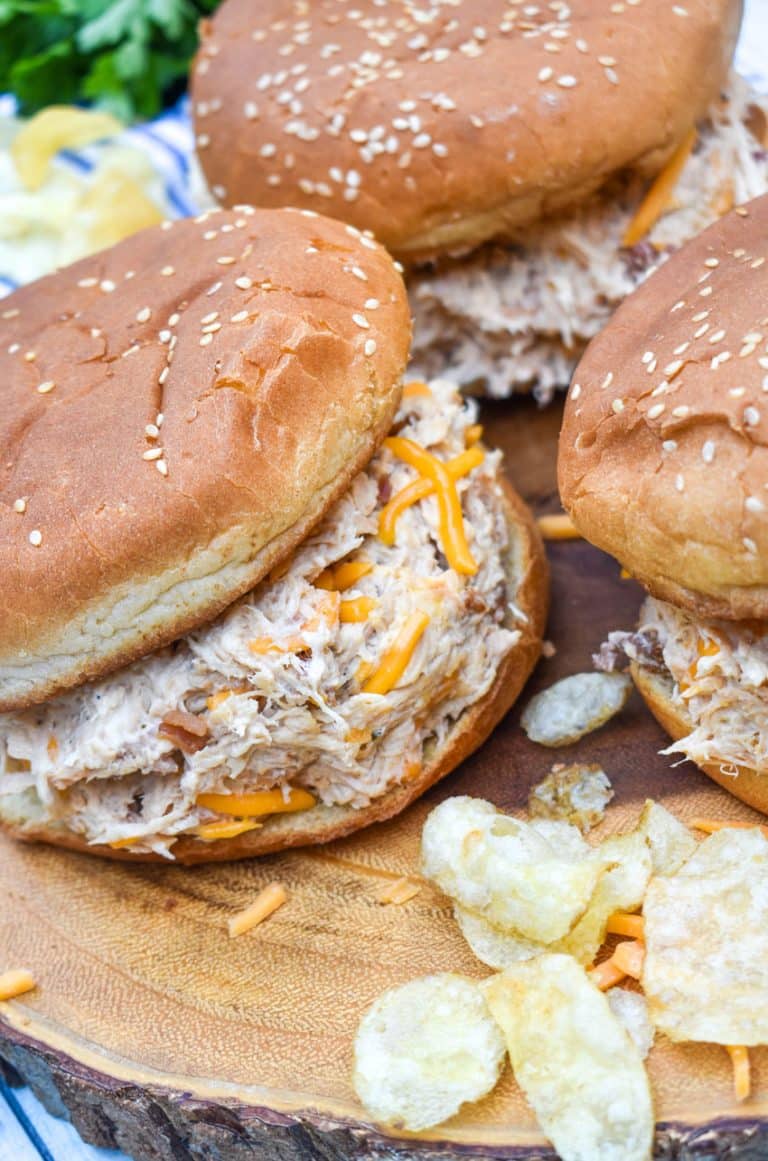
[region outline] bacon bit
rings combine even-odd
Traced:
[[[419,396],[424,396],[431,397],[432,393],[427,384],[421,381],[414,381],[407,384],[403,387],[402,396],[403,400]]]
[[[36,985],[34,978],[29,971],[22,969],[14,969],[0,974],[0,1001],[7,1001],[34,989]]]
[[[768,825],[763,825],[756,823],[741,821],[719,820],[700,818],[696,818],[690,824],[694,829],[699,830],[707,834],[712,834],[723,829],[758,829],[768,839]]]
[[[421,890],[421,885],[414,882],[407,877],[403,877],[385,886],[377,896],[377,902],[382,905],[402,905],[416,896]]]
[[[569,516],[564,513],[545,515],[537,519],[537,525],[544,540],[582,539],[581,534]]]
[[[482,424],[475,424],[467,427],[465,434],[465,446],[468,448],[477,444],[482,438],[484,430]]]
[[[344,562],[323,571],[314,582],[314,587],[327,591],[342,592],[349,588],[360,579],[372,571],[374,566],[371,562],[361,560]]]
[[[358,598],[347,600],[342,602],[340,608],[340,621],[343,623],[358,623],[363,622],[367,619],[377,603],[373,598],[363,596]]]
[[[750,1060],[747,1046],[733,1046],[727,1045],[726,1049],[729,1054],[733,1068],[734,1090],[734,1095],[737,1102],[742,1102],[749,1097],[751,1088]]]
[[[246,819],[239,820],[205,823],[198,826],[192,833],[204,841],[215,841],[235,837],[252,830],[260,828],[263,824]]]
[[[623,912],[616,912],[609,917],[606,929],[607,933],[628,936],[641,941],[644,937],[644,921],[642,916]]]
[[[622,239],[622,245],[627,248],[634,246],[648,234],[669,205],[674,190],[694,146],[697,134],[695,128],[690,130],[653,182],[627,228]]]
[[[159,735],[170,741],[183,752],[188,754],[196,752],[205,746],[210,734],[209,724],[201,717],[182,710],[173,710],[166,714],[158,729]]]
[[[245,933],[261,923],[275,911],[287,902],[289,897],[286,889],[280,882],[273,882],[263,889],[251,905],[228,920],[228,929],[230,937],[235,937]]]

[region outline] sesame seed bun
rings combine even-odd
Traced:
[[[559,482],[562,501],[585,538],[614,555],[650,592],[703,618],[768,619],[768,276],[768,199],[767,195],[737,209],[678,252],[620,307],[613,319],[590,346],[575,373],[566,406],[559,451]]]
[[[5,300],[0,311],[0,444],[5,451],[0,473],[0,710],[19,709],[124,665],[214,617],[291,552],[367,462],[388,430],[397,406],[411,329],[403,283],[385,251],[350,227],[304,212],[239,208],[144,231],[109,250],[31,285]]]
[[[211,20],[204,22],[191,84],[199,156],[215,195],[227,205],[245,199],[262,205],[301,204],[371,229],[392,252],[410,261],[470,249],[582,200],[618,170],[629,167],[655,172],[716,97],[733,51],[741,14],[741,0],[647,0],[643,2],[592,0],[512,7],[493,0],[474,0],[427,7],[362,0],[352,8],[335,0],[307,4],[282,0],[225,0]]]
[[[516,607],[527,619],[521,620],[508,613],[507,627],[521,632],[518,640],[501,659],[493,681],[486,694],[459,717],[441,745],[425,744],[422,767],[417,776],[394,786],[364,808],[318,805],[300,813],[271,816],[261,828],[231,839],[208,841],[182,836],[172,847],[174,861],[184,864],[226,861],[339,838],[363,827],[393,817],[478,748],[515,701],[539,657],[548,604],[548,569],[541,539],[528,508],[504,478],[499,476],[510,534],[510,547],[506,561],[507,576]],[[32,793],[0,796],[0,826],[18,840],[40,841],[108,858],[137,862],[165,862],[162,855],[150,853],[132,853],[130,849],[89,844],[64,825],[41,821],[39,802]]]
[[[630,667],[631,674],[639,691],[656,719],[672,738],[676,740],[688,735],[694,727],[693,721],[680,704],[673,697],[674,684],[671,678],[633,662]],[[737,773],[724,773],[719,763],[696,763],[702,771],[733,795],[760,811],[768,814],[768,777],[752,768],[741,766],[736,767]]]

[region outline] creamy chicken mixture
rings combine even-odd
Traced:
[[[715,621],[699,622],[690,614],[664,601],[648,598],[641,609],[639,634],[611,634],[611,648],[603,656],[604,663],[618,666],[622,644],[628,657],[659,670],[659,656],[663,659],[664,671],[674,680],[673,701],[690,717],[693,727],[689,734],[671,745],[664,753],[680,753],[698,763],[719,763],[723,771],[736,774],[736,767],[742,764],[768,774],[768,636],[762,634],[760,623]]]
[[[530,387],[541,402],[548,402],[556,388],[565,387],[587,342],[601,330],[620,302],[668,256],[730,208],[768,191],[768,160],[766,128],[768,100],[752,92],[740,78],[732,76],[728,100],[713,111],[676,186],[672,202],[645,239],[628,250],[620,242],[649,185],[639,175],[626,175],[570,215],[527,228],[518,243],[485,247],[467,257],[414,273],[408,283],[415,325],[412,370],[427,375],[448,375],[466,389],[501,398]]]
[[[172,839],[220,816],[195,804],[202,793],[306,788],[322,803],[361,807],[419,771],[428,746],[440,746],[461,714],[488,691],[499,663],[521,634],[504,626],[522,619],[507,580],[511,546],[498,478],[499,453],[486,452],[482,464],[457,483],[468,545],[479,567],[475,576],[462,576],[447,567],[434,495],[407,508],[397,521],[395,546],[387,547],[378,536],[378,516],[386,501],[418,476],[384,447],[293,557],[284,575],[264,582],[217,621],[104,680],[77,689],[32,710],[0,716],[0,794],[34,790],[49,820],[59,820],[94,844],[134,841],[132,848],[172,855]],[[397,431],[446,461],[463,452],[476,417],[474,403],[462,401],[451,384],[443,382],[404,400],[396,422]],[[364,693],[363,683],[376,672],[410,616],[419,611],[430,618],[401,678],[388,694]],[[341,561],[369,562],[372,568],[342,592],[316,586],[321,573]],[[362,621],[341,621],[346,602],[369,597],[371,609]]]

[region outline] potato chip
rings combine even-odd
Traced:
[[[513,932],[507,932],[495,927],[481,916],[454,903],[454,916],[464,937],[473,953],[481,962],[494,969],[501,970],[513,964],[536,956],[547,950],[547,945],[526,939]]]
[[[482,985],[491,1010],[504,1031],[517,1080],[534,1109],[541,1126],[564,1161],[650,1161],[654,1120],[648,1079],[639,1052],[602,993],[591,983],[583,969],[570,956],[548,954],[514,966]]]
[[[513,931],[526,938],[547,944],[567,933],[585,911],[604,868],[599,858],[584,844],[584,854],[574,858],[572,843],[583,841],[576,830],[566,843],[563,839],[565,824],[558,824],[560,838],[550,843],[534,826],[498,812],[490,803],[464,796],[445,800],[427,817],[422,836],[422,872],[463,907],[477,913],[497,927]]]
[[[545,746],[556,747],[570,744],[603,725],[623,708],[632,687],[631,679],[625,674],[593,672],[577,674],[561,680],[532,698],[522,714],[521,725],[531,740]]]
[[[693,856],[674,875],[653,877],[644,902],[646,953],[642,979],[652,1021],[673,1040],[707,1041],[728,1045],[768,1044],[768,840],[757,830],[721,830],[701,843]]]
[[[547,776],[530,791],[528,802],[529,812],[532,818],[560,819],[578,827],[584,833],[602,821],[607,805],[614,793],[609,780],[602,768],[596,764],[575,763],[570,765],[556,764]]]
[[[591,964],[605,939],[607,922],[613,911],[632,911],[641,906],[652,872],[652,855],[645,835],[637,831],[628,834],[609,837],[596,850],[608,869],[599,881],[585,913],[567,936],[558,941],[558,950],[572,955],[584,965]]]
[[[653,874],[673,875],[691,856],[697,849],[697,842],[691,831],[679,820],[660,804],[647,799],[637,827],[648,837],[653,863]]]
[[[506,1047],[478,983],[459,975],[446,973],[420,978],[382,993],[362,1018],[355,1041],[354,1088],[367,1111],[381,1123],[415,1131],[435,1125],[455,1114],[464,1102],[478,1100],[496,1084],[504,1062]]]
[[[646,1058],[653,1044],[655,1031],[648,1014],[648,1002],[643,994],[621,987],[614,987],[605,992],[611,1010],[623,1025],[635,1044],[642,1059]]]

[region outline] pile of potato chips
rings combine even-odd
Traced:
[[[355,1087],[367,1110],[382,1123],[416,1132],[453,1116],[464,1102],[480,1099],[496,1084],[508,1051],[514,1074],[545,1132],[564,1161],[648,1161],[655,1131],[652,1097],[644,1061],[657,1029],[674,1040],[706,1041],[739,1048],[768,1042],[768,838],[758,829],[721,829],[701,842],[665,808],[648,801],[634,830],[591,845],[567,822],[549,819],[518,820],[475,797],[444,800],[428,817],[422,835],[422,871],[452,900],[459,927],[476,956],[497,972],[483,982],[448,973],[423,978],[384,993],[361,1020],[355,1047]],[[609,933],[633,935],[593,968]],[[643,993],[612,985],[628,976],[638,979]]]

